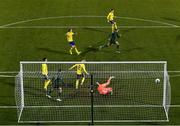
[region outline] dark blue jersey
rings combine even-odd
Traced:
[[[55,77],[52,78],[52,84],[54,88],[57,88],[62,87],[63,83],[64,84],[61,72],[58,72]]]
[[[112,32],[110,36],[110,40],[111,42],[115,42],[120,36],[119,36],[118,32]]]

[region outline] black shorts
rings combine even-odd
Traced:
[[[84,74],[77,74],[77,79],[83,78],[84,76]]]
[[[115,24],[113,23],[116,21],[113,20],[109,21],[111,24]]]
[[[49,79],[48,75],[43,75],[43,80],[49,80]]]
[[[116,41],[111,39],[109,42],[110,42],[110,45],[115,44],[116,44]]]
[[[62,87],[62,86],[59,85],[61,84],[54,84],[53,87],[54,89],[58,89]]]
[[[53,84],[53,88],[58,89],[62,87],[63,85],[63,80],[59,78],[57,79],[52,79],[52,84],[53,82],[52,86]]]

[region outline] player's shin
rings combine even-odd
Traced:
[[[76,82],[76,89],[78,89],[79,83],[79,79],[77,79]]]
[[[81,83],[82,86],[85,80],[85,77],[83,77]]]
[[[46,80],[44,84],[44,88],[47,92],[47,88],[50,83],[50,80]]]
[[[72,53],[73,47],[71,47],[69,51],[72,56]]]
[[[53,89],[49,88],[46,93],[47,95],[51,95],[52,90]]]
[[[60,98],[62,92],[62,88],[59,88],[58,93],[58,98]]]
[[[118,51],[120,46],[118,45],[117,45],[117,49]]]
[[[102,48],[108,47],[108,44],[106,44],[101,46],[100,45],[99,49],[104,49]]]
[[[80,54],[80,53],[76,47],[75,46],[75,50],[78,55]]]

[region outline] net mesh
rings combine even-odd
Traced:
[[[16,74],[15,81],[16,84],[15,89],[15,96],[17,108],[17,112],[18,120],[19,122],[19,118],[20,118],[23,107],[22,101],[23,103],[22,98],[22,91],[21,87],[20,74],[18,74],[17,76]]]
[[[153,63],[147,62],[125,62],[127,63],[119,62],[98,62],[85,62],[86,70],[93,76],[94,92],[94,120],[98,122],[105,121],[114,121],[112,122],[121,121],[168,121],[168,112],[170,101],[170,87],[169,83],[168,78],[164,79],[164,69],[165,62]],[[91,120],[91,100],[90,87],[91,81],[90,76],[86,75],[84,84],[80,86],[78,90],[75,90],[76,74],[76,69],[69,71],[68,69],[77,62],[47,62],[49,73],[49,78],[51,79],[57,75],[58,69],[61,69],[61,75],[63,80],[63,84],[61,86],[63,90],[60,96],[62,100],[61,102],[56,101],[57,96],[57,92],[54,88],[51,93],[52,99],[47,98],[43,88],[43,77],[41,73],[41,62],[27,62],[25,63],[21,63],[22,65],[21,69],[23,73],[22,74],[23,82],[16,81],[16,85],[17,105],[21,106],[22,102],[18,102],[24,94],[24,105],[22,113],[20,116],[20,121],[25,122],[64,122],[68,121],[73,122],[81,121],[87,122]],[[106,82],[109,76],[116,76],[112,80],[109,86],[113,88],[113,95],[100,95],[97,90],[96,82],[102,83]],[[166,97],[166,107],[163,106],[164,84],[166,84],[167,86],[165,91]],[[154,80],[158,77],[161,81],[160,84],[156,84]],[[19,85],[23,85],[23,94],[20,89]]]

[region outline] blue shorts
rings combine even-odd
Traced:
[[[115,24],[113,23],[116,21],[113,20],[109,21],[111,24]]]
[[[80,79],[85,77],[84,74],[77,74],[77,79]]]
[[[68,43],[71,45],[69,46],[75,46],[75,42],[73,41]]]

